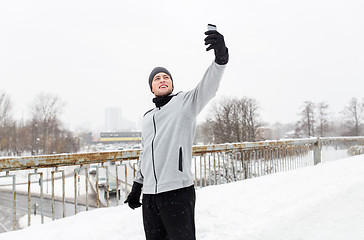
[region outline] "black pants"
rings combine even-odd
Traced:
[[[147,240],[195,240],[195,223],[194,219],[195,203],[196,198],[194,186],[192,186],[158,194],[144,194],[142,202],[144,228],[146,237]]]

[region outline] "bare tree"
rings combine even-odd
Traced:
[[[15,126],[16,130],[16,143],[15,143],[17,155],[21,155],[22,153],[27,151],[31,151],[30,136],[29,126],[25,125],[23,121],[19,121]]]
[[[357,98],[352,98],[348,104],[343,110],[343,114],[345,118],[346,127],[348,128],[348,131],[346,135],[350,135],[359,136],[360,134],[362,120],[364,108],[364,100],[360,103]]]
[[[12,103],[9,96],[4,92],[1,91],[0,94],[0,151],[9,151],[11,147],[11,141],[10,137],[11,132],[10,129],[13,123],[12,116]]]
[[[32,110],[33,118],[34,118],[40,121],[52,121],[53,119],[57,119],[58,115],[62,113],[65,103],[57,96],[49,94],[42,93],[38,95],[37,95],[33,102],[32,106]]]
[[[254,141],[256,140],[257,130],[259,126],[258,121],[258,105],[256,100],[245,97],[240,99],[233,98],[225,99],[221,100],[213,105],[212,113],[208,121],[211,125],[213,133],[214,142],[217,143],[233,142]]]
[[[232,140],[232,124],[233,126],[232,119],[232,113],[233,103],[231,99],[224,99],[219,102],[213,105],[213,115],[211,119],[208,121],[212,122],[212,126],[215,143],[223,143],[231,141],[235,141],[237,140]]]
[[[301,117],[299,121],[297,122],[296,131],[301,133],[303,133],[298,135],[300,135],[310,137],[315,136],[314,125],[315,122],[314,111],[315,104],[313,102],[309,101],[305,101],[303,106],[301,106],[302,110],[299,114]]]
[[[317,125],[316,127],[317,131],[316,131],[319,136],[322,137],[326,136],[329,130],[329,119],[328,121],[329,112],[328,114],[329,105],[324,102],[320,102],[317,106]]]
[[[258,129],[260,125],[258,122],[258,109],[259,109],[257,101],[255,99],[247,98],[242,98],[244,99],[240,99],[239,103],[240,109],[243,113],[243,115],[241,119],[243,124],[243,130],[246,134],[242,134],[246,137],[246,141],[255,141],[257,136],[257,129]]]
[[[0,126],[4,127],[11,118],[12,103],[11,102],[10,97],[4,92],[0,92]]]
[[[57,141],[59,126],[59,117],[65,105],[58,97],[54,95],[41,93],[42,94],[37,95],[33,102],[31,107],[32,113],[32,122],[31,133],[32,145],[36,146],[37,152],[40,148],[44,154],[48,154],[54,152],[56,148],[55,145]]]

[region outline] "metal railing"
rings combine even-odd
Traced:
[[[22,157],[0,158],[0,191],[9,193],[9,200],[12,210],[12,230],[19,229],[17,215],[27,215],[27,225],[30,226],[32,222],[32,209],[34,213],[40,208],[40,222],[44,223],[45,216],[53,220],[76,214],[80,211],[87,211],[93,208],[106,207],[113,205],[119,205],[121,196],[126,197],[135,176],[136,167],[139,156],[141,150],[123,150],[106,152],[67,154]],[[360,154],[364,152],[359,146],[364,146],[364,137],[339,137],[337,138],[317,138],[256,142],[233,143],[199,146],[193,146],[193,154],[192,171],[194,175],[194,183],[197,188],[212,185],[221,184],[293,169],[312,165],[327,161],[346,157],[350,154]],[[17,207],[17,198],[22,195],[27,195],[27,213],[18,212],[25,207]],[[51,201],[47,203],[43,202],[47,199]],[[0,223],[4,229],[8,230],[4,225]]]

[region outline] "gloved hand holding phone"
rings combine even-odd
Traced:
[[[229,59],[228,48],[226,47],[223,35],[218,32],[215,25],[209,24],[208,27],[208,31],[204,34],[208,36],[203,40],[205,41],[205,45],[210,45],[206,48],[206,52],[212,49],[214,49],[215,57],[215,62],[220,65],[226,65]]]

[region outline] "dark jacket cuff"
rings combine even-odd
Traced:
[[[228,47],[227,49],[226,47],[226,54],[225,54],[221,56],[216,56],[215,58],[215,62],[220,65],[226,65],[228,63],[229,59]]]

